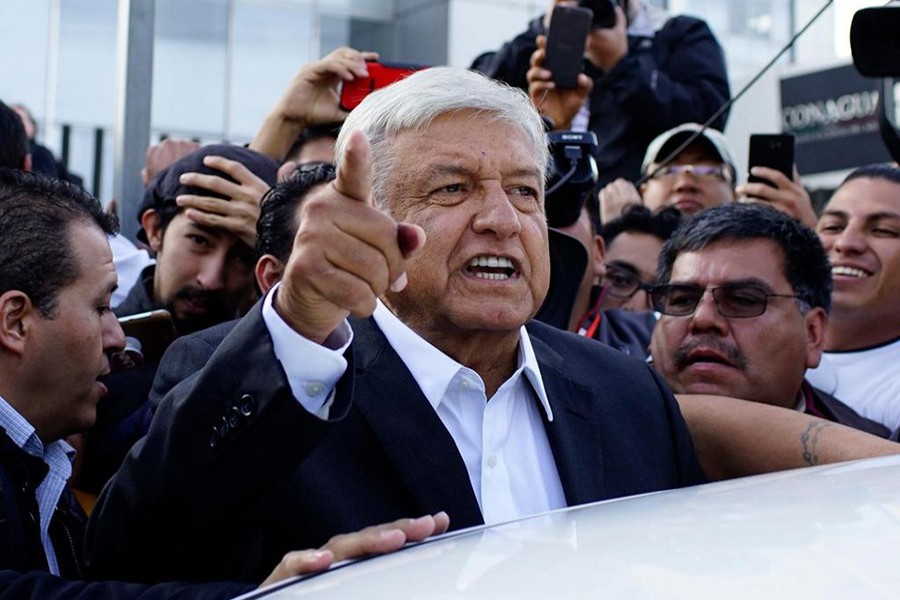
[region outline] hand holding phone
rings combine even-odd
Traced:
[[[789,134],[752,134],[750,138],[748,173],[755,166],[772,168],[784,174],[789,180],[793,180],[794,150],[794,136]],[[763,183],[772,187],[779,187],[770,181],[750,174],[748,178],[748,183]]]
[[[357,78],[344,82],[341,89],[340,106],[345,111],[351,111],[370,93],[406,77],[419,70],[427,68],[427,66],[414,64],[367,61],[366,65],[369,75],[368,77]]]
[[[750,173],[747,183],[736,187],[735,192],[742,202],[761,202],[788,214],[811,228],[816,228],[817,216],[808,193],[795,175],[794,166],[794,152],[793,135],[752,135],[750,145],[749,169],[758,171],[758,176]]]
[[[583,71],[583,59],[586,39],[590,30],[593,16],[590,10],[580,7],[557,5],[553,10],[546,45],[546,55],[542,66],[551,72],[553,81],[558,87],[566,89],[576,88],[578,76]]]

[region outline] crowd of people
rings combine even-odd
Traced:
[[[769,183],[745,183],[721,131],[702,126],[730,98],[723,54],[705,22],[685,16],[657,21],[645,5],[634,0],[617,5],[614,26],[592,30],[585,42],[584,71],[574,89],[558,89],[543,64],[551,11],[497,51],[481,56],[472,70],[433,66],[374,93],[348,114],[338,106],[339,84],[364,75],[374,53],[342,48],[300,69],[248,146],[167,140],[148,149],[144,183],[137,247],[117,234],[118,219],[61,170],[40,175],[28,111],[0,104],[0,532],[0,598],[228,598],[287,577],[326,569],[333,561],[389,551],[450,529],[497,523],[566,506],[777,470],[900,452],[900,393],[900,167],[865,164],[848,176],[818,216],[800,179],[761,166],[752,172]],[[550,162],[548,130],[593,130],[599,176],[571,222],[548,228],[544,202]],[[152,329],[131,329],[146,313],[163,309]]]

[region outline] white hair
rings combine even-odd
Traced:
[[[374,177],[373,191],[376,204],[385,210],[384,186],[393,161],[390,149],[390,138],[403,131],[420,131],[441,115],[462,111],[474,111],[478,117],[505,123],[520,129],[532,143],[534,155],[543,172],[547,170],[549,155],[543,122],[525,92],[471,71],[450,67],[434,67],[417,72],[406,78],[367,96],[350,114],[341,129],[335,148],[338,165],[352,131],[361,130],[366,134],[372,147]]]

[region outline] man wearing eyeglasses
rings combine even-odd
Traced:
[[[651,302],[661,314],[653,334],[651,350],[654,365],[676,393],[698,393],[730,396],[794,409],[885,437],[890,432],[879,424],[862,417],[841,402],[813,388],[804,379],[806,369],[817,366],[821,358],[831,294],[831,270],[822,244],[812,230],[773,208],[750,204],[730,204],[706,210],[678,229],[663,248],[658,269],[659,284],[651,291]]]
[[[602,189],[599,193],[602,220],[606,222],[621,215],[627,205],[642,204],[654,212],[666,207],[674,207],[687,217],[704,209],[736,200],[735,186],[738,176],[732,151],[724,135],[713,129],[702,130],[701,124],[687,123],[671,129],[657,136],[648,146],[642,165],[642,180],[639,189],[629,181],[617,180]],[[668,158],[694,135],[703,130],[700,134],[672,158]]]

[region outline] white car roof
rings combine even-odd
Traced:
[[[288,584],[275,585],[269,592],[249,594],[245,598],[355,600],[371,598],[413,599],[588,598],[630,599],[701,598],[758,599],[801,599],[900,598],[900,557],[900,455],[746,478],[570,508],[499,525],[466,530]]]

